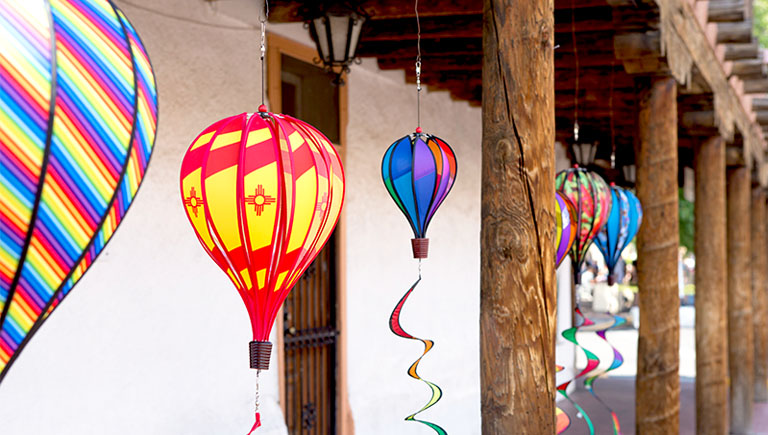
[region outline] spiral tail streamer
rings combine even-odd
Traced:
[[[579,417],[583,417],[585,422],[588,426],[590,435],[594,435],[595,433],[593,424],[590,418],[583,408],[568,395],[566,389],[570,382],[569,382],[557,387],[557,391],[577,409]],[[559,434],[561,433],[570,427],[570,420],[568,426],[567,426],[557,432]]]
[[[560,408],[561,407],[555,406],[556,416],[556,434],[558,435],[562,433],[570,427],[570,418],[567,413]],[[562,366],[556,364],[556,372],[561,372],[565,368]]]
[[[609,412],[611,414],[613,423],[614,435],[620,435],[622,434],[618,416],[594,391],[594,382],[600,377],[611,371],[616,369],[622,365],[624,361],[623,357],[619,351],[607,340],[606,332],[619,326],[627,322],[625,319],[619,316],[613,315],[614,321],[611,325],[604,329],[597,331],[597,335],[599,336],[612,348],[614,356],[612,363],[606,370],[602,372],[589,377],[585,379],[585,386],[595,399],[599,401]]]
[[[581,320],[578,325],[568,329],[562,332],[562,336],[567,340],[571,342],[584,351],[587,358],[587,365],[583,370],[572,379],[565,382],[557,386],[557,391],[573,405],[584,419],[589,428],[590,435],[594,435],[594,426],[591,420],[584,410],[571,398],[567,395],[567,388],[570,383],[587,374],[598,367],[600,361],[597,355],[582,346],[576,338],[576,332],[583,326],[587,326],[594,325],[594,322],[584,316],[579,307],[574,310]]]
[[[415,379],[423,382],[429,386],[432,392],[432,396],[429,400],[422,408],[405,418],[406,421],[413,421],[421,423],[431,428],[438,434],[443,435],[447,435],[447,433],[443,428],[436,424],[414,418],[420,413],[435,405],[442,398],[442,391],[439,386],[420,377],[417,372],[418,366],[422,359],[431,349],[434,345],[434,341],[418,338],[408,333],[400,326],[400,315],[404,304],[421,280],[421,275],[416,281],[399,301],[392,313],[389,320],[390,328],[394,334],[402,338],[420,341],[424,344],[425,348],[423,354],[408,368],[408,375]]]

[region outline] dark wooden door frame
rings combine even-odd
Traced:
[[[354,435],[354,426],[348,397],[347,368],[346,281],[346,214],[343,208],[336,229],[336,261],[336,273],[337,329],[339,331],[337,355],[337,414],[336,418],[338,435]],[[317,54],[314,48],[268,32],[267,39],[267,87],[270,111],[277,113],[282,112],[281,89],[281,58],[283,54],[308,63],[313,64]],[[281,308],[276,320],[278,369],[280,396],[280,405],[284,415],[286,414],[285,373],[283,321],[283,313]],[[348,86],[340,86],[339,91],[339,132],[340,144],[335,144],[344,164],[346,154],[346,131],[348,116]]]

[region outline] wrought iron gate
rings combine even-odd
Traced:
[[[284,306],[284,333],[286,422],[290,434],[313,435],[330,435],[336,433],[336,399],[337,343],[335,246],[335,237],[331,237],[328,244],[321,252],[286,299]]]

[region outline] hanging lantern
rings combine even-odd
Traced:
[[[270,113],[262,105],[257,114],[243,114],[223,119],[204,130],[192,144],[183,159],[180,177],[182,199],[186,213],[202,246],[216,264],[225,272],[236,288],[246,306],[252,326],[253,340],[250,344],[251,369],[268,370],[272,344],[268,340],[277,313],[289,292],[329,239],[339,217],[344,196],[344,175],[339,157],[330,141],[312,126],[290,116]],[[260,416],[257,408],[254,429],[260,425]]]
[[[157,118],[157,98],[154,75],[145,50],[135,30],[122,12],[110,0],[25,0],[0,2],[0,116],[0,278],[0,380],[50,314],[69,293],[108,243],[131,204],[145,173],[154,144]]]
[[[624,179],[627,183],[634,185],[636,182],[636,164],[632,164],[630,165],[623,166],[622,171],[623,171]]]
[[[570,201],[559,192],[556,192],[556,249],[556,268],[560,265],[570,250],[576,237],[576,223],[575,219],[576,211]]]
[[[556,179],[556,187],[574,206],[576,213],[576,221],[577,235],[570,252],[574,268],[574,277],[577,285],[580,281],[580,269],[589,248],[597,234],[606,221],[611,208],[611,198],[608,186],[600,176],[577,166],[559,173]]]
[[[628,190],[617,187],[612,183],[610,188],[612,200],[612,207],[606,223],[598,233],[595,242],[603,255],[609,272],[608,277],[608,285],[614,285],[613,270],[621,257],[621,253],[634,238],[639,228],[642,218],[642,209],[639,201],[635,195]]]
[[[598,142],[575,142],[570,146],[575,160],[581,167],[587,167],[595,162],[595,159],[598,146]]]
[[[318,16],[308,21],[309,32],[316,45],[320,60],[327,71],[336,75],[336,82],[342,85],[341,75],[349,70],[349,66],[355,59],[355,55],[362,27],[367,17],[363,11],[342,6],[337,4],[320,12]]]
[[[414,258],[428,258],[428,241],[426,233],[429,224],[436,211],[450,191],[456,178],[457,164],[455,156],[450,146],[440,138],[425,133],[417,132],[397,140],[387,149],[382,162],[382,178],[389,193],[407,219],[413,231],[412,247]]]

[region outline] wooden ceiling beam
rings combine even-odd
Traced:
[[[476,56],[471,55],[467,56],[458,56],[422,57],[422,69],[427,70],[440,72],[445,71],[462,71],[475,73],[482,70],[482,56]],[[378,58],[378,67],[383,70],[406,70],[415,68],[415,58]]]
[[[744,0],[709,0],[708,7],[708,22],[736,22],[743,21],[745,18],[746,9]]]
[[[482,38],[482,14],[475,15],[436,16],[428,17],[421,17],[420,22],[422,43],[430,39],[461,38]],[[364,43],[372,41],[404,41],[417,39],[417,25],[415,19],[406,18],[404,19],[372,19],[364,24],[361,32],[360,41]]]
[[[768,97],[758,97],[752,99],[752,104],[753,110],[757,111],[764,110],[768,110]]]
[[[615,56],[622,61],[625,71],[629,74],[641,74],[656,73],[668,71],[668,66],[661,52],[661,36],[659,31],[645,31],[647,32],[624,33],[615,35],[613,42]]]
[[[613,42],[614,52],[617,59],[622,60],[644,58],[658,58],[662,56],[661,51],[661,38],[659,30],[640,33],[627,33],[615,35]]]
[[[766,71],[765,66],[762,59],[742,59],[732,62],[731,75],[743,76],[764,75]]]
[[[753,35],[753,28],[751,19],[746,21],[734,22],[723,22],[717,23],[717,34],[716,43],[747,43],[751,42]]]
[[[421,48],[422,56],[449,56],[482,55],[482,38],[456,38],[449,41],[431,40],[422,41]],[[378,41],[374,42],[361,42],[356,54],[362,57],[403,58],[415,58],[416,54],[416,49],[415,44],[404,44],[399,41]]]
[[[589,33],[603,31],[629,31],[642,30],[654,25],[658,25],[658,15],[644,11],[639,12],[629,9],[624,9],[620,12],[616,12],[604,3],[602,7],[557,11],[555,21],[555,33],[571,34],[574,30],[577,33]],[[424,17],[420,18],[421,36],[422,40],[448,38],[482,38],[482,14],[475,15],[461,15]],[[361,42],[376,41],[392,41],[413,40],[417,39],[417,26],[414,18],[402,18],[400,19],[372,19],[363,26],[361,37]],[[571,19],[574,12],[576,21],[572,27]]]
[[[768,78],[762,77],[763,78],[744,80],[744,93],[749,94],[768,93]]]
[[[757,57],[759,53],[759,44],[755,41],[744,43],[727,43],[722,45],[725,47],[724,60],[752,59]]]
[[[476,14],[482,14],[482,2],[475,0],[419,0],[419,14],[421,18],[441,16]],[[359,5],[374,19],[393,19],[415,17],[413,1],[379,0],[356,0],[351,3]],[[302,22],[308,17],[302,16],[306,11],[306,6],[309,2],[298,0],[270,0],[270,22]]]
[[[482,2],[477,0],[419,0],[419,14],[421,18],[457,15],[482,14]],[[383,0],[355,0],[354,4],[359,5],[371,16],[371,20],[377,20],[411,18],[415,17],[413,1]],[[301,22],[309,18],[305,16],[307,2],[299,0],[271,0],[269,21],[277,23],[286,22]],[[652,6],[654,0],[555,0],[555,9],[578,9],[599,7],[603,6],[624,7]]]
[[[682,112],[680,119],[680,126],[687,128],[695,128],[700,127],[715,128],[715,118],[714,111],[710,110],[702,111],[689,111],[691,110]]]

